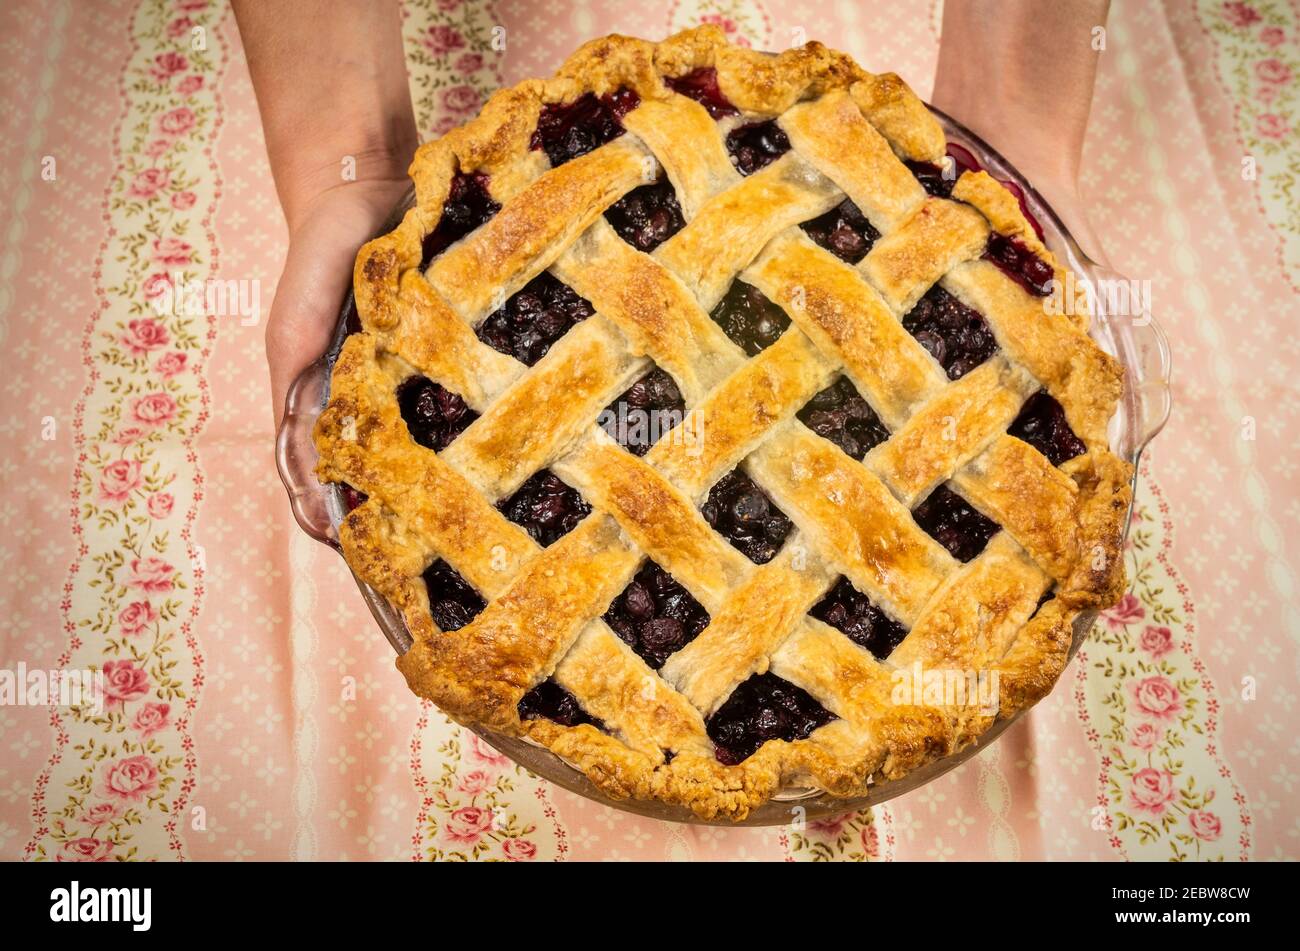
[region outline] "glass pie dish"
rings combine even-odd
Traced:
[[[1129,294],[1093,294],[1095,312],[1090,331],[1100,347],[1118,358],[1125,368],[1125,392],[1108,433],[1115,454],[1136,466],[1143,449],[1164,425],[1170,410],[1170,353],[1164,333],[1146,311],[1133,314],[1134,307],[1114,305],[1146,300]],[[351,294],[342,308],[331,348],[297,378],[288,395],[285,416],[277,438],[277,465],[299,525],[312,537],[338,550],[338,528],[347,511],[343,487],[318,483],[315,474],[317,457],[312,438],[313,427],[328,399],[331,371],[344,338],[357,326]],[[949,142],[997,179],[1019,190],[1030,216],[1042,226],[1044,242],[1070,270],[1094,289],[1130,288],[1127,279],[1087,257],[1043,198],[993,149],[964,127],[935,110]],[[993,741],[1019,717],[999,720],[974,743],[955,754],[916,769],[899,779],[874,781],[866,796],[846,800],[817,789],[789,787],[750,814],[740,825],[768,825],[788,823],[796,806],[809,819],[861,809],[911,791],[954,768]],[[475,729],[483,739],[527,769],[579,795],[637,814],[671,821],[704,822],[688,809],[655,801],[613,800],[602,794],[583,774],[546,749],[524,740]],[[379,593],[358,579],[361,593],[392,648],[402,655],[413,643],[401,617]],[[1075,624],[1071,655],[1079,648],[1095,617],[1084,614]],[[380,233],[390,230],[414,201],[413,190],[398,206]],[[728,819],[719,819],[710,824],[735,825]]]

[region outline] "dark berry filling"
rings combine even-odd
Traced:
[[[870,449],[888,439],[890,433],[847,376],[842,376],[831,385],[814,396],[797,414],[798,419],[818,435],[829,440],[854,459],[861,460]]]
[[[501,353],[511,356],[528,366],[534,365],[549,351],[550,347],[576,324],[595,312],[591,304],[548,272],[543,271],[482,322],[476,331],[479,339]]]
[[[917,162],[906,162],[908,167],[927,192],[936,197],[949,198],[958,178],[967,171],[977,172],[983,169],[975,156],[962,146],[949,142],[947,148],[947,155],[953,159],[953,167],[949,173],[950,177],[945,177],[943,168],[934,164]],[[1039,240],[1043,240],[1043,229],[1028,207],[1026,194],[1018,184],[1012,181],[1000,181],[1017,199],[1023,215],[1036,232]]]
[[[720,89],[716,69],[709,67],[704,67],[679,77],[666,78],[665,83],[676,92],[701,103],[715,120],[726,116],[737,115],[738,111],[726,98]]]
[[[957,180],[965,171],[979,171],[981,166],[972,154],[963,147],[950,142],[947,147],[947,155],[952,159],[954,164],[946,177],[942,167],[931,163],[911,162],[906,163],[926,192],[935,197],[949,198]]]
[[[423,574],[433,619],[442,631],[452,631],[460,629],[469,623],[486,607],[486,603],[476,590],[453,568],[446,561],[436,560]]]
[[[747,475],[739,470],[734,470],[721,478],[712,488],[701,510],[708,523],[734,546],[756,564],[764,564],[770,561],[781,548],[793,527],[790,520]]]
[[[682,421],[685,411],[685,405],[678,388],[671,376],[659,368],[655,368],[635,383],[604,410],[600,417],[600,424],[610,436],[627,450],[638,456],[643,456],[660,437]]]
[[[559,166],[621,136],[625,131],[621,123],[622,118],[639,104],[639,97],[633,90],[621,89],[613,93],[598,97],[593,93],[587,93],[570,103],[544,105],[530,143],[531,149],[544,149],[553,166]]]
[[[996,349],[996,341],[989,327],[979,312],[963,304],[936,284],[921,298],[903,320],[904,326],[941,365],[951,380],[957,380],[989,358]]]
[[[424,239],[422,247],[422,268],[449,246],[492,218],[500,209],[501,205],[492,199],[488,191],[488,176],[482,173],[468,174],[458,172],[452,179],[448,197],[443,207],[441,216],[437,225]]]
[[[657,564],[648,561],[624,590],[611,604],[604,616],[605,622],[653,669],[662,667],[667,658],[695,638],[709,623],[709,614],[688,592]]]
[[[397,387],[397,395],[400,411],[414,442],[440,453],[479,416],[468,407],[460,396],[423,376],[410,377]]]
[[[604,724],[584,711],[575,697],[553,680],[545,680],[523,696],[517,707],[519,716],[523,720],[544,717],[565,726],[571,727],[583,724],[590,724],[604,731]]]
[[[706,723],[706,731],[715,744],[715,757],[725,765],[736,765],[755,753],[763,743],[775,739],[790,741],[806,738],[816,729],[837,718],[807,692],[769,672],[753,676],[739,686]]]
[[[791,146],[787,137],[774,120],[737,127],[726,136],[726,146],[734,164],[742,174],[748,176],[766,166],[789,150]]]
[[[541,470],[529,478],[512,496],[499,502],[497,507],[509,520],[525,528],[539,545],[547,547],[576,527],[578,523],[590,513],[591,507],[579,493],[548,470]]]
[[[855,264],[866,255],[880,235],[851,200],[845,199],[840,205],[828,212],[801,225],[802,229],[818,244],[849,264]]]
[[[675,191],[666,174],[653,183],[636,188],[607,209],[605,217],[620,236],[638,250],[648,253],[680,230],[685,223]]]
[[[362,332],[364,328],[360,319],[354,296],[349,296],[346,311],[344,315],[344,332],[345,336],[350,336],[354,334]]]
[[[856,643],[867,649],[880,660],[886,659],[904,638],[907,632],[904,627],[889,617],[853,586],[846,577],[841,577],[822,600],[810,610],[810,614],[838,629]]]
[[[1036,448],[1056,466],[1084,453],[1087,449],[1070,427],[1061,405],[1044,390],[1040,390],[1027,400],[1017,418],[1008,429],[1008,433],[1027,442]]]
[[[368,495],[361,491],[346,483],[339,483],[343,493],[345,511],[349,513],[368,500]]]
[[[916,523],[960,561],[968,562],[983,550],[992,536],[999,530],[998,524],[981,513],[955,492],[941,485],[922,503],[912,513]]]
[[[1033,295],[1046,298],[1051,292],[1050,285],[1055,276],[1051,266],[1016,237],[995,233],[990,235],[984,256]]]
[[[790,324],[790,319],[783,309],[769,300],[756,287],[736,279],[710,316],[724,331],[731,340],[743,348],[748,356],[755,356],[777,341]]]

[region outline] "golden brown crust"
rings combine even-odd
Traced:
[[[991,231],[1016,237],[1062,272],[1005,189],[983,173],[963,175],[949,200],[928,197],[901,160],[940,162],[946,145],[938,123],[898,76],[868,74],[847,57],[815,43],[774,56],[727,45],[720,30],[705,26],[656,43],[612,35],[583,45],[551,80],[526,82],[495,94],[476,119],[421,148],[412,167],[418,202],[394,231],[361,248],[353,279],[364,332],[347,339],[333,369],[331,397],[315,432],[322,480],[348,483],[369,496],[340,526],[340,541],[353,570],[401,611],[415,644],[397,663],[412,689],[460,721],[545,744],[611,796],[662,799],[709,817],[741,818],[789,784],[813,785],[845,797],[955,751],[1048,693],[1064,666],[1078,612],[1114,603],[1125,584],[1121,547],[1132,469],[1108,450],[1105,428],[1121,393],[1122,369],[1086,336],[1086,321],[1055,317],[980,255]],[[736,767],[718,763],[704,722],[746,677],[768,669],[808,691],[839,719],[794,742],[770,741]],[[600,618],[648,555],[664,567],[711,613],[708,628],[654,672]],[[471,327],[542,269],[549,269],[597,308],[531,369],[480,344]],[[699,445],[662,438],[642,460],[623,452],[593,425],[598,412],[654,362],[672,375],[705,438]],[[710,529],[696,508],[711,485],[739,464],[793,521],[796,529],[774,561],[756,567]],[[935,280],[986,317],[1002,352],[954,384],[899,320]],[[528,144],[543,105],[632,87],[642,103],[625,117],[626,135],[556,169]],[[745,179],[731,167],[715,122],[663,80],[715,67],[722,92],[749,117],[777,117],[792,142],[792,152]],[[859,463],[794,421],[795,412],[839,374],[846,372],[894,435]],[[595,511],[576,528],[544,550],[493,505],[543,466],[580,490]],[[631,250],[600,217],[607,206],[660,169],[673,181],[688,225],[651,255]],[[395,401],[395,386],[418,372],[460,394],[481,417],[440,454],[412,442]],[[841,574],[911,631],[885,662],[806,613]],[[916,525],[908,510],[946,481],[1004,528],[973,561],[961,565]],[[707,315],[736,276],[756,286],[791,316],[791,329],[759,356],[748,360]],[[501,212],[421,270],[422,240],[437,225],[455,172],[486,172]],[[1026,398],[1041,387],[1057,399],[1088,451],[1059,468],[1005,430]],[[980,710],[898,693],[912,664],[997,673],[996,710]],[[857,267],[839,261],[794,227],[850,197],[882,234]],[[421,574],[435,558],[446,559],[489,603],[469,625],[446,633],[434,624]],[[606,728],[519,719],[520,698],[551,676]]]

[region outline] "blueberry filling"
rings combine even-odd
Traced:
[[[447,199],[437,226],[424,238],[422,246],[422,268],[449,246],[489,220],[500,210],[501,205],[492,199],[488,191],[488,176],[482,173],[466,174],[459,171],[452,179]]]
[[[612,602],[603,618],[610,628],[654,669],[662,667],[667,658],[695,638],[709,623],[709,614],[682,586],[654,562],[647,561],[620,595]]]
[[[734,470],[721,478],[712,488],[701,510],[708,523],[755,564],[766,564],[777,554],[794,526],[790,520],[746,474],[739,470]]]
[[[742,174],[747,176],[763,168],[789,150],[791,146],[787,137],[774,120],[741,126],[730,132],[726,138],[726,147],[732,158],[733,163]]]
[[[723,765],[736,765],[755,753],[764,742],[776,739],[790,741],[807,738],[815,729],[837,719],[809,694],[797,686],[769,672],[753,676],[739,686],[707,721],[705,729],[715,745],[715,756]]]
[[[811,615],[834,627],[881,660],[885,660],[904,638],[907,632],[903,626],[889,617],[853,586],[846,577],[841,577],[821,601],[810,610]]]
[[[638,187],[610,206],[605,213],[606,218],[620,236],[638,250],[648,253],[680,230],[685,223],[675,191],[667,176],[662,176],[653,183]]]
[[[984,257],[992,262],[1033,296],[1046,297],[1051,293],[1051,283],[1055,276],[1051,266],[1016,237],[995,233],[990,235]]]
[[[1070,427],[1061,405],[1044,390],[1040,390],[1028,399],[1016,419],[1007,430],[1009,434],[1023,440],[1038,449],[1055,467],[1086,452],[1086,447]]]
[[[587,93],[570,103],[557,103],[544,106],[530,142],[530,148],[544,150],[553,166],[559,166],[621,136],[625,131],[621,123],[622,118],[639,104],[639,97],[633,90],[621,89],[613,93],[598,97],[593,93]]]
[[[634,455],[643,456],[660,437],[682,421],[685,411],[685,405],[678,388],[671,376],[659,368],[655,368],[635,383],[601,413],[599,422],[603,429],[616,441]]]
[[[344,498],[344,503],[345,511],[349,513],[368,500],[368,495],[361,491],[346,483],[340,483]]]
[[[735,280],[710,316],[724,331],[731,340],[743,348],[748,356],[754,356],[776,342],[790,324],[790,319],[783,309],[772,302],[756,288],[740,280]]]
[[[523,527],[540,546],[547,547],[569,532],[591,512],[591,507],[578,492],[548,470],[541,470],[529,478],[512,496],[499,502],[497,508],[511,521]]]
[[[797,418],[818,435],[829,440],[854,459],[861,460],[870,449],[888,439],[890,433],[847,376],[842,376],[831,385],[814,396],[797,414]]]
[[[802,229],[818,244],[849,264],[855,264],[867,254],[880,235],[851,200],[847,199],[830,211],[801,225]]]
[[[676,92],[697,101],[705,107],[711,117],[715,119],[738,114],[738,110],[728,101],[721,91],[718,81],[716,69],[709,67],[702,67],[680,77],[665,78],[665,83]]]
[[[501,353],[511,356],[528,366],[534,365],[549,351],[550,347],[576,324],[592,314],[595,310],[590,303],[548,272],[543,271],[484,320],[477,329],[479,339]]]
[[[568,727],[590,724],[604,731],[604,724],[584,711],[575,697],[553,680],[545,680],[523,696],[517,707],[520,720],[534,719],[543,717]]]
[[[941,166],[929,163],[910,161],[906,163],[926,192],[935,197],[949,198],[958,178],[966,171],[981,171],[981,165],[967,149],[953,143],[947,143],[947,154],[954,162],[948,177],[944,177],[944,170]]]
[[[999,530],[998,524],[981,513],[955,492],[941,485],[922,503],[912,513],[916,523],[960,561],[968,562],[983,550],[992,536]]]
[[[476,590],[453,568],[445,561],[437,560],[428,567],[423,574],[433,619],[442,631],[458,630],[468,624],[486,607],[486,603]]]
[[[904,326],[944,369],[950,380],[957,380],[989,358],[996,349],[996,341],[989,327],[979,312],[963,304],[936,284],[921,298],[903,320]]]
[[[468,407],[460,396],[423,376],[407,378],[397,389],[397,398],[400,411],[414,442],[440,453],[479,416]]]

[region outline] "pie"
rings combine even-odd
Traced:
[[[1126,584],[1121,551],[1132,469],[1109,449],[1106,429],[1122,391],[1122,367],[1087,336],[1088,314],[1053,313],[1046,295],[1065,274],[1011,189],[978,169],[897,75],[874,75],[817,42],[773,56],[727,44],[719,29],[704,26],[656,43],[614,35],[581,46],[553,78],[498,91],[473,120],[420,148],[411,167],[417,200],[396,229],[362,247],[353,274],[358,323],[343,343],[315,435],[321,480],[345,486],[349,510],[338,531],[350,567],[400,612],[415,643],[397,663],[412,689],[460,722],[544,745],[612,796],[684,805],[702,817],[739,819],[789,786],[849,797],[965,747],[995,722],[1043,698],[1064,668],[1077,615],[1114,604]],[[992,706],[897,692],[912,670],[996,674]]]

